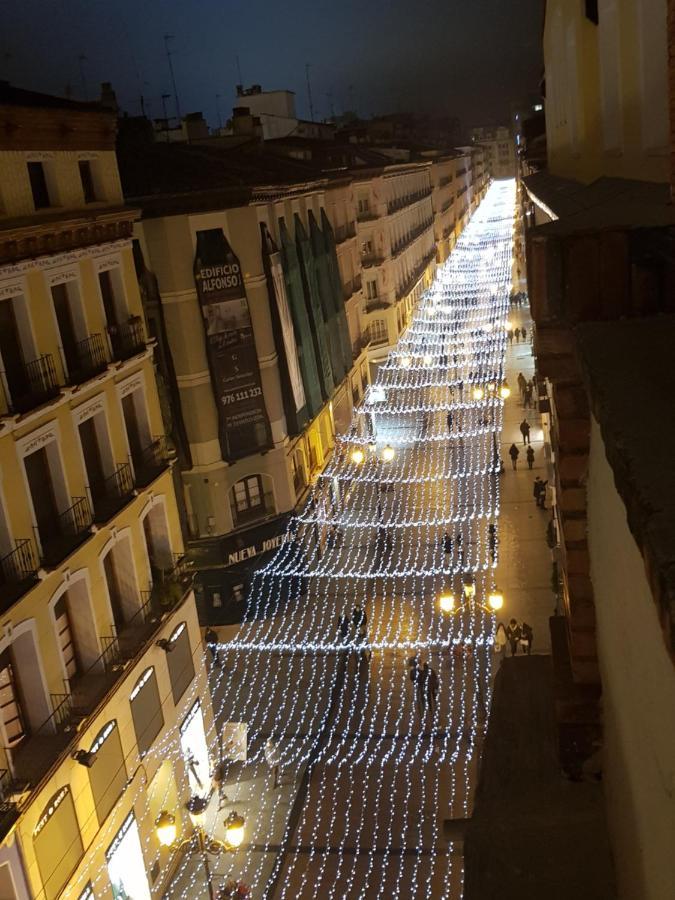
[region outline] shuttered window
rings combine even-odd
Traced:
[[[163,725],[163,716],[155,672],[153,668],[149,668],[142,675],[130,695],[130,703],[139,753],[142,756],[147,752]]]
[[[194,668],[188,631],[186,623],[181,623],[174,631],[169,639],[171,648],[167,655],[167,660],[174,703],[178,702],[191,682],[194,676]]]
[[[82,857],[83,847],[73,801],[70,789],[66,785],[55,794],[45,808],[33,835],[33,845],[42,881],[44,900],[53,900],[58,896]]]
[[[95,755],[94,763],[88,770],[90,784],[95,804],[98,822],[101,826],[116,802],[124,790],[127,782],[127,773],[118,729],[115,721],[111,721],[99,732],[90,749]]]

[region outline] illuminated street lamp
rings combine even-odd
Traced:
[[[394,459],[395,455],[395,450],[390,444],[384,447],[381,454],[383,462],[390,462]]]
[[[511,390],[506,380],[501,387],[499,392],[502,399],[507,400],[511,393]]]
[[[472,392],[473,400],[482,400],[484,396],[484,390],[480,387],[475,387]]]
[[[362,449],[356,447],[351,453],[351,459],[355,464],[359,465],[363,463],[365,458],[365,455]]]
[[[502,609],[504,602],[504,598],[502,593],[498,589],[494,589],[488,596],[488,604],[491,610],[496,612]]]
[[[448,591],[444,591],[439,598],[439,604],[440,608],[443,613],[450,613],[454,610],[455,604],[455,599],[452,593]]]
[[[161,811],[155,822],[155,828],[158,840],[162,846],[173,848],[177,853],[186,848],[192,852],[199,852],[202,860],[209,900],[217,900],[208,855],[216,856],[222,852],[233,852],[242,845],[245,835],[245,819],[235,811],[231,811],[224,821],[225,833],[225,840],[220,840],[205,833],[204,827],[208,800],[199,796],[192,796],[185,805],[193,827],[193,833],[177,844],[177,829],[175,816],[166,810]]]

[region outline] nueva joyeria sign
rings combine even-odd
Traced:
[[[278,549],[284,542],[286,538],[286,534],[283,533],[262,539],[257,542],[228,553],[227,565],[235,565],[244,561],[255,557],[263,553]]]

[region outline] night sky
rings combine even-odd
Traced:
[[[122,108],[132,114],[140,113],[140,94],[146,97],[146,112],[153,117],[162,116],[162,93],[173,93],[162,36],[170,32],[181,113],[202,110],[212,126],[228,117],[234,104],[238,54],[244,84],[260,83],[264,89],[294,89],[299,115],[308,116],[305,63],[310,63],[315,119],[330,115],[331,103],[336,114],[354,106],[360,116],[398,111],[420,111],[459,116],[464,127],[508,119],[510,104],[536,92],[542,68],[541,41],[544,0],[358,0],[288,0],[276,3],[253,0],[2,0],[0,7],[0,75],[17,86],[59,94],[70,84],[74,98],[84,98],[83,68],[88,99],[97,99],[100,81],[112,81]],[[175,113],[174,99],[167,101],[170,114]]]

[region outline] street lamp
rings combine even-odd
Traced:
[[[499,392],[502,399],[507,400],[511,393],[511,390],[506,380],[501,387]]]
[[[382,460],[385,462],[390,462],[394,459],[395,455],[395,450],[391,445],[387,445],[382,451]]]
[[[463,580],[463,588],[464,594],[467,600],[472,600],[474,597],[476,592],[475,581],[471,573],[467,573]]]
[[[204,828],[208,800],[199,796],[192,796],[185,805],[194,829],[193,833],[179,843],[176,842],[177,830],[175,816],[166,810],[161,811],[155,822],[157,838],[162,846],[174,848],[178,852],[185,848],[195,849],[195,836],[196,840],[196,849],[201,853],[209,899],[216,900],[216,897],[209,860],[209,854],[216,856],[222,852],[233,852],[242,845],[245,835],[245,819],[233,809],[224,821],[225,833],[225,840],[220,840],[205,833]]]
[[[474,400],[482,400],[484,396],[484,390],[480,387],[474,387],[472,394]]]
[[[450,613],[454,610],[455,604],[455,599],[452,593],[448,591],[444,591],[439,598],[439,602],[440,608],[443,613]]]
[[[351,453],[351,461],[358,465],[362,464],[365,458],[365,455],[362,449],[356,447]]]
[[[494,589],[488,596],[488,604],[491,609],[496,612],[502,608],[504,603],[504,598],[502,593],[498,589]]]

